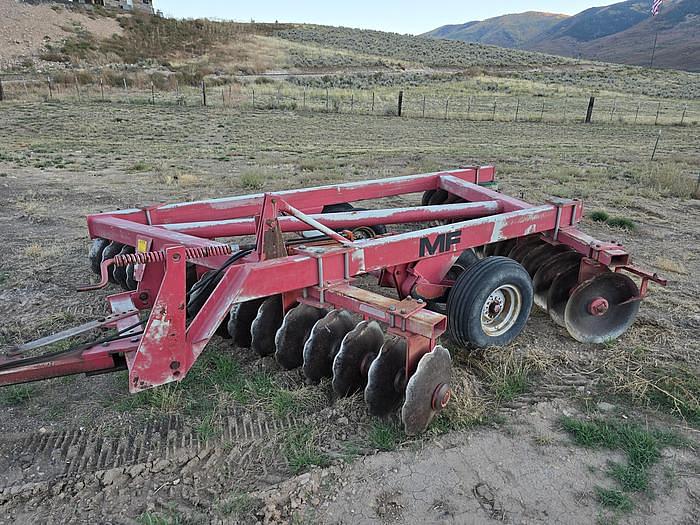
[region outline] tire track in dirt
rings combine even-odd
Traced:
[[[144,428],[136,431],[132,428],[112,436],[102,428],[88,429],[72,427],[55,432],[20,434],[0,436],[0,505],[10,496],[14,496],[22,492],[34,492],[37,485],[46,484],[61,480],[74,480],[88,475],[120,469],[125,471],[130,467],[141,465],[159,465],[163,467],[187,457],[199,457],[205,450],[210,457],[213,450],[236,450],[233,445],[267,442],[268,438],[300,425],[294,417],[270,418],[262,414],[234,413],[223,418],[218,426],[218,435],[205,440],[194,429],[185,427],[183,418],[175,415],[148,422]]]

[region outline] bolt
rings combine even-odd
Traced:
[[[172,361],[170,364],[170,366],[171,370],[175,370],[179,369],[180,365],[181,364],[177,361]]]
[[[419,304],[423,304],[426,302],[422,299],[418,299],[417,301]]]
[[[139,295],[139,299],[144,302],[145,302],[148,300],[149,296],[147,292],[141,292]]]
[[[176,253],[177,254],[173,254],[172,259],[175,261],[179,261],[181,257],[180,254]]]

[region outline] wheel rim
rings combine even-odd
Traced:
[[[488,336],[493,337],[497,337],[507,332],[516,322],[522,308],[522,299],[521,294],[517,287],[507,284],[494,290],[488,297],[482,308],[481,319],[481,326],[484,333]]]

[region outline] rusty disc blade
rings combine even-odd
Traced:
[[[406,434],[415,435],[423,433],[435,416],[444,406],[434,403],[434,398],[442,385],[447,389],[445,394],[449,400],[449,387],[452,375],[452,360],[448,350],[438,345],[430,352],[424,355],[420,360],[416,370],[407,383],[405,394],[405,400],[401,412],[401,416]]]
[[[310,337],[306,342],[303,349],[303,373],[308,382],[315,384],[320,382],[322,378],[332,376],[333,361],[339,350],[344,337],[354,328],[356,323],[349,312],[342,310],[332,310],[327,315],[316,322],[311,331]]]
[[[630,300],[639,297],[639,290],[636,284],[629,276],[615,272],[606,272],[582,283],[573,291],[566,305],[564,316],[564,323],[570,335],[579,342],[586,343],[604,343],[618,338],[632,325],[640,307],[640,300]],[[605,312],[598,315],[591,314],[590,307],[593,302],[602,300],[608,305]]]
[[[123,290],[130,290],[127,283],[126,266],[114,266],[112,271],[112,275],[116,283],[120,285]],[[125,244],[120,251],[118,255],[124,255],[134,253],[134,248]]]
[[[539,235],[531,236],[524,239],[520,239],[510,251],[507,256],[512,259],[516,260],[518,262],[522,262],[522,259],[537,247],[542,245],[544,243]]]
[[[340,396],[348,396],[364,388],[366,384],[366,377],[362,370],[363,362],[374,360],[384,341],[384,334],[379,324],[375,321],[362,321],[343,338],[338,352],[333,361],[332,370],[333,375],[332,384],[334,392]]]
[[[507,240],[501,241],[495,244],[492,256],[507,256],[514,247],[516,243],[516,239],[509,239]]]
[[[121,250],[123,246],[121,243],[111,242],[103,249],[101,263],[107,260],[115,257]],[[109,277],[109,281],[114,284],[117,283],[113,275],[113,268],[108,269]]]
[[[252,339],[251,330],[253,322],[257,316],[261,305],[265,299],[262,298],[233,304],[229,312],[229,319],[227,327],[229,334],[237,346],[241,348],[247,348],[251,347]]]
[[[126,283],[129,290],[136,290],[138,286],[138,282],[135,280],[134,276],[135,264],[129,264],[126,268]]]
[[[102,255],[104,250],[110,243],[110,241],[102,238],[95,238],[91,244],[88,256],[90,266],[93,272],[100,275],[101,271],[100,267],[102,260]]]
[[[364,393],[364,398],[370,414],[376,416],[385,416],[398,408],[404,393],[404,385],[403,381],[405,369],[407,345],[403,338],[391,337],[385,341],[377,357],[370,365],[367,384]]]
[[[276,295],[267,298],[263,301],[259,308],[256,316],[251,325],[251,342],[250,347],[261,356],[267,356],[273,354],[275,350],[275,335],[282,323],[283,315],[282,296]]]
[[[569,248],[563,244],[553,245],[546,243],[543,245],[538,247],[533,250],[523,258],[521,263],[532,278],[538,269],[545,263],[558,254],[569,250]]]
[[[573,290],[578,284],[579,272],[579,267],[573,267],[568,270],[561,273],[552,281],[547,297],[547,310],[553,322],[559,326],[564,327],[564,313],[566,305]]]
[[[541,309],[547,309],[547,298],[549,290],[555,278],[561,273],[570,269],[570,268],[579,266],[582,255],[574,251],[568,251],[556,255],[537,270],[533,278],[534,301]]]
[[[301,304],[288,312],[284,317],[281,325],[275,336],[275,358],[282,368],[289,370],[300,367],[303,363],[303,352],[305,344],[315,323],[327,314],[326,310],[303,304]]]

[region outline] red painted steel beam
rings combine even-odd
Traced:
[[[451,175],[444,175],[439,177],[439,185],[443,190],[456,195],[468,201],[473,202],[489,200],[496,200],[502,204],[504,211],[510,211],[531,208],[532,205],[519,199],[514,198],[491,189],[467,182]]]
[[[169,231],[159,227],[147,225],[107,215],[108,216],[90,216],[88,219],[92,237],[101,237],[132,246],[136,246],[138,239],[152,239],[151,251],[156,251],[164,248],[169,245],[180,245],[189,248],[193,248],[222,245],[222,243],[174,231]],[[210,268],[219,268],[228,259],[227,255],[195,260],[197,264]]]
[[[316,213],[325,205],[380,198],[410,193],[421,192],[437,188],[439,175],[448,175],[464,181],[485,183],[494,181],[495,170],[491,165],[478,168],[468,168],[408,176],[284,191],[276,193],[291,205],[307,213]],[[259,213],[264,193],[184,203],[165,204],[141,210],[136,209],[88,216],[88,224],[91,237],[99,237],[91,228],[92,218],[102,216],[113,216],[146,224],[167,224],[199,221],[204,218],[210,221],[250,217]]]
[[[66,353],[40,361],[20,366],[20,362],[25,359],[12,359],[0,358],[0,386],[4,386],[81,373],[97,373],[106,372],[118,369],[119,365],[115,359],[115,354],[134,351],[138,344],[133,342],[129,339],[124,339],[106,344],[102,344],[83,350],[78,350]],[[14,361],[18,366],[10,366]]]
[[[295,249],[293,255],[252,264],[237,264],[228,269],[212,294],[188,328],[188,340],[197,346],[196,352],[200,351],[222,321],[232,303],[298,290],[318,285],[322,275],[323,282],[334,283],[350,277],[430,257],[444,256],[447,251],[421,254],[422,246],[439,246],[439,240],[449,237],[456,241],[449,246],[449,251],[458,252],[493,242],[525,236],[555,229],[558,208],[550,204],[537,207],[430,228],[407,233],[366,240],[355,241],[352,247],[334,248],[308,247]],[[579,208],[568,207],[562,210],[561,220],[568,223]]]
[[[502,205],[494,200],[474,203],[464,203],[433,206],[400,208],[379,210],[358,211],[328,214],[314,214],[310,217],[325,226],[336,230],[385,224],[412,223],[454,219],[467,219],[497,214],[502,210]],[[167,230],[205,238],[230,237],[255,234],[255,220],[250,218],[219,221],[208,221],[168,224],[159,227]],[[294,217],[280,217],[278,221],[283,232],[298,232],[315,230],[312,226]]]

